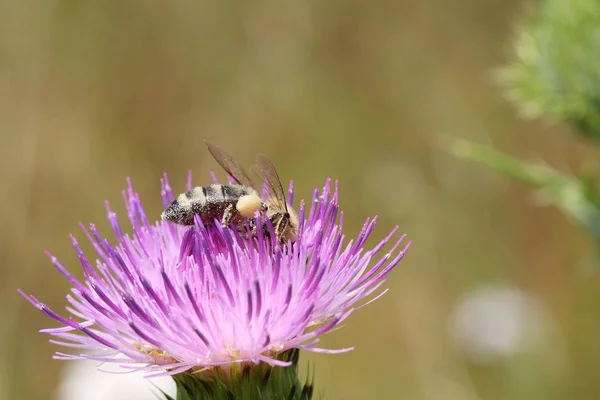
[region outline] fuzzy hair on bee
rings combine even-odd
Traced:
[[[239,163],[230,155],[218,146],[206,141],[206,145],[214,158],[236,183],[232,184],[215,184],[196,187],[180,195],[167,206],[160,217],[164,220],[183,225],[193,225],[195,215],[199,216],[203,224],[208,225],[213,224],[215,220],[220,222],[223,226],[233,227],[243,234],[247,233],[248,225],[251,229],[250,235],[257,236],[256,227],[252,218],[260,217],[268,219],[273,227],[276,236],[282,244],[288,241],[294,243],[297,237],[298,215],[285,200],[285,193],[277,173],[273,165],[265,155],[258,155],[255,169],[266,189],[263,197],[259,194],[253,181]],[[270,232],[263,223],[263,235],[270,236]]]
[[[194,225],[194,215],[198,215],[204,224],[209,225],[216,219],[226,226],[232,224],[241,226],[245,225],[245,219],[254,217],[258,211],[266,210],[266,204],[262,202],[257,192],[252,188],[239,185],[224,185],[214,184],[209,186],[196,187],[178,196],[163,212],[161,216],[162,219],[183,225]]]

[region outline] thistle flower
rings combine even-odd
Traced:
[[[343,213],[338,212],[338,192],[337,181],[332,194],[329,179],[322,190],[315,189],[309,210],[302,201],[299,208],[300,221],[297,242],[283,245],[267,236],[245,239],[235,230],[216,224],[205,228],[198,218],[194,227],[184,227],[163,221],[151,222],[130,182],[123,193],[132,230],[130,234],[124,233],[116,214],[107,203],[108,219],[118,242],[114,245],[101,235],[93,224],[81,228],[97,253],[98,259],[94,264],[85,256],[75,236],[70,236],[84,272],[84,281],[77,280],[55,257],[48,253],[54,265],[72,284],[67,316],[56,313],[32,295],[21,294],[44,313],[60,323],[60,327],[39,331],[54,337],[50,342],[84,351],[73,354],[56,352],[55,359],[87,359],[120,364],[126,369],[147,371],[148,376],[173,375],[189,386],[189,377],[223,379],[231,386],[236,370],[247,377],[253,365],[269,376],[273,367],[295,367],[299,349],[333,354],[353,350],[349,348],[331,350],[318,348],[319,337],[337,327],[356,309],[356,305],[380,290],[389,273],[401,260],[410,244],[400,247],[405,235],[397,238],[390,251],[374,260],[383,247],[396,235],[397,227],[371,250],[365,250],[364,246],[375,225],[376,218],[367,219],[357,238],[345,244],[342,231]],[[163,205],[167,205],[174,197],[166,176],[161,180]],[[293,204],[293,185],[290,181],[288,203]],[[269,221],[256,220],[257,224],[265,224],[272,231]]]

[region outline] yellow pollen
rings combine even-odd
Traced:
[[[156,362],[165,364],[168,363],[176,363],[177,361],[176,359],[169,355],[163,350],[149,345],[145,345],[138,342],[134,342],[133,346],[141,352],[149,356]]]
[[[235,360],[239,359],[240,355],[240,351],[236,348],[235,347],[230,345],[226,345],[224,348],[224,354],[228,356],[231,360]]]
[[[262,203],[260,198],[253,194],[251,195],[245,195],[240,197],[237,202],[236,207],[239,213],[245,218],[250,218],[254,216],[256,212],[262,208]]]

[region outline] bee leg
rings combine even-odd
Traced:
[[[244,221],[237,225],[237,230],[240,235],[245,239],[249,239],[257,236],[257,231],[255,221],[252,219],[248,219]]]
[[[250,219],[248,221],[248,228],[250,229],[245,230],[245,232],[246,238],[255,237],[257,236],[257,229],[255,221],[256,220]]]
[[[228,205],[224,211],[221,222],[221,225],[225,226],[229,226],[230,223],[234,214],[233,213],[233,205],[231,204],[229,205]]]
[[[277,232],[278,234],[282,234],[287,226],[288,222],[288,219],[286,218],[282,218],[279,223],[277,227]]]
[[[276,222],[273,227],[276,237],[279,238],[282,245],[285,241],[284,236],[283,234],[287,225],[287,219],[283,218],[278,218]]]

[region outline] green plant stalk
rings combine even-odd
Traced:
[[[281,354],[277,359],[293,362],[290,366],[284,367],[272,366],[266,363],[252,364],[247,363],[243,364],[233,363],[225,369],[221,367],[215,367],[204,371],[178,374],[173,376],[176,383],[177,393],[175,398],[163,393],[167,400],[284,400],[310,400],[314,394],[313,377],[309,373],[305,383],[301,382],[298,376],[299,349],[291,349]]]
[[[560,173],[547,165],[527,163],[488,147],[480,145],[461,139],[453,139],[449,144],[449,151],[458,158],[488,166],[492,169],[505,175],[526,183],[535,188],[541,190],[546,197],[564,213],[579,224],[590,230],[596,239],[600,241],[600,196],[595,185],[596,168],[591,168],[579,178]]]

